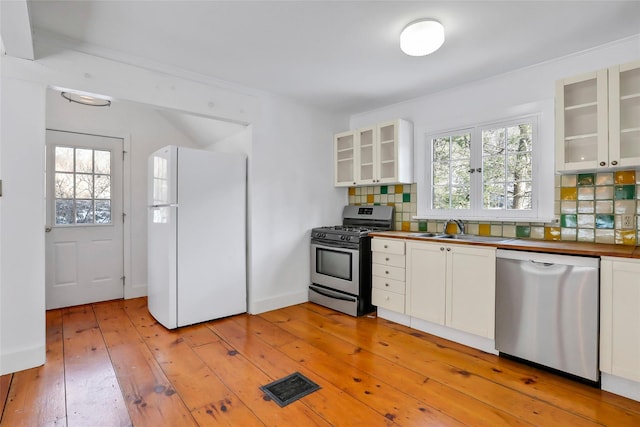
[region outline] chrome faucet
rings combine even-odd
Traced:
[[[453,223],[456,224],[459,230],[459,234],[465,234],[465,228],[464,223],[460,220],[451,219],[446,221],[444,225],[443,232],[446,233],[447,228],[449,224]]]

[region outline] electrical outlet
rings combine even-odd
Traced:
[[[633,229],[635,224],[634,218],[634,214],[625,214],[621,216],[621,228],[624,229]]]

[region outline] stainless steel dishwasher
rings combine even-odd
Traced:
[[[496,349],[501,353],[533,362],[595,382],[599,382],[598,351],[599,297],[599,258],[503,250],[498,249],[496,256],[496,320],[495,339]]]

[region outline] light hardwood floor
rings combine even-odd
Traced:
[[[375,317],[354,318],[308,303],[257,315],[240,315],[170,331],[157,324],[147,311],[144,297],[135,300],[105,302],[47,312],[47,362],[44,366],[1,377],[2,426],[205,426],[214,425],[243,426],[473,426],[529,425],[544,426],[640,426],[640,403],[537,369],[440,339]],[[281,409],[261,392],[258,387],[298,370],[323,388]]]

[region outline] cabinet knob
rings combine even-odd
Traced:
[[[387,283],[384,284],[386,285],[384,286],[389,287],[389,284]]]
[[[599,164],[600,166],[604,166],[607,164],[604,162],[600,162]]]
[[[385,244],[384,247],[385,249],[388,248],[388,245]]]
[[[445,248],[444,247],[440,247],[440,250],[443,251],[444,251]]]
[[[611,164],[615,166],[616,164],[617,166],[618,162],[614,160],[614,161],[611,162]]]
[[[445,250],[450,251],[451,251],[451,247],[450,249],[449,247]]]
[[[385,259],[385,261],[389,261],[390,260],[387,256]]]
[[[389,271],[385,271],[385,274],[389,274]]]

